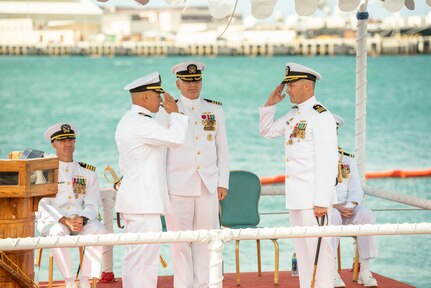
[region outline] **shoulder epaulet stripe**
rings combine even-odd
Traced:
[[[222,103],[221,102],[208,99],[203,99],[206,101],[210,103],[212,103],[218,105],[222,105]]]
[[[352,154],[346,152],[339,149],[338,151],[339,153],[349,157],[354,158],[355,156],[356,155]]]
[[[140,115],[143,116],[147,117],[152,118],[152,116],[142,112],[139,112]]]
[[[79,165],[82,167],[91,171],[96,171],[96,167],[82,162],[79,162]]]
[[[319,113],[321,113],[327,111],[326,108],[319,104],[317,104],[313,106],[313,110],[314,109]]]

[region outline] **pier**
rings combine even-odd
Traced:
[[[311,39],[297,39],[291,42],[267,43],[251,43],[247,42],[237,43],[229,43],[225,41],[218,41],[210,43],[184,43],[180,44],[168,42],[146,42],[142,41],[117,43],[105,42],[80,42],[75,45],[69,45],[58,43],[41,44],[37,45],[21,44],[0,44],[0,55],[40,55],[59,56],[70,55],[93,56],[175,56],[183,55],[188,56],[265,56],[288,55],[316,56],[325,55],[356,55],[356,43],[354,38],[342,38],[322,37]],[[386,37],[375,36],[368,39],[368,53],[373,56],[384,55],[406,55],[431,54],[431,36],[408,36]]]

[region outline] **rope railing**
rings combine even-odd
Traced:
[[[340,225],[297,227],[283,227],[235,229],[228,228],[209,230],[178,231],[158,232],[105,234],[93,235],[57,236],[14,238],[8,238],[0,239],[0,251],[21,250],[45,248],[51,248],[91,246],[121,245],[142,244],[167,243],[192,242],[210,242],[215,235],[222,234],[221,241],[226,242],[237,240],[252,240],[263,239],[286,238],[324,237],[341,236],[384,235],[427,234],[431,234],[431,223],[424,222],[422,223],[388,224],[346,225]]]
[[[414,196],[404,194],[392,191],[382,190],[384,189],[379,189],[363,184],[362,187],[366,195],[368,195],[400,203],[429,210],[431,210],[431,200],[426,199]]]
[[[223,277],[223,270],[222,270],[224,242],[239,240],[274,239],[345,236],[374,235],[406,235],[431,234],[431,223],[425,223],[385,224],[371,225],[321,226],[297,227],[281,227],[249,229],[229,229],[229,228],[210,230],[179,231],[163,232],[131,233],[91,235],[61,236],[54,236],[27,238],[14,238],[0,239],[0,251],[22,250],[43,248],[64,247],[99,246],[106,246],[140,244],[191,242],[201,242],[208,243],[208,248],[210,251],[210,263],[209,267],[210,271],[209,287],[222,287]]]
[[[129,233],[115,234],[89,235],[65,236],[54,236],[27,238],[14,238],[0,239],[0,251],[22,250],[31,249],[61,247],[105,246],[141,244],[192,242],[201,242],[208,243],[208,248],[210,251],[210,263],[209,267],[210,271],[209,287],[213,288],[222,287],[223,276],[222,269],[224,242],[239,240],[274,239],[302,238],[313,237],[348,236],[369,235],[406,235],[431,234],[431,223],[419,223],[364,225],[290,227],[256,228],[258,229],[232,229],[226,228],[222,229],[166,232]]]

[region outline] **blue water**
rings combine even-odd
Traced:
[[[61,121],[71,121],[79,127],[79,135],[76,146],[75,159],[97,166],[102,188],[111,186],[102,176],[103,168],[108,164],[118,171],[118,155],[114,138],[114,131],[121,116],[130,106],[130,96],[121,88],[134,79],[153,71],[161,72],[164,89],[178,98],[174,75],[169,72],[172,65],[189,58],[175,57],[126,57],[104,58],[72,57],[0,57],[0,98],[2,106],[0,117],[0,158],[7,158],[10,151],[31,147],[43,151],[53,152],[49,142],[42,137],[45,129],[54,123]],[[301,63],[316,69],[324,76],[316,88],[316,96],[325,106],[345,119],[345,124],[340,130],[339,143],[347,152],[354,152],[355,74],[355,57],[237,57],[199,58],[207,65],[204,75],[203,97],[223,102],[226,116],[231,168],[251,170],[260,176],[265,176],[283,173],[283,140],[265,140],[258,135],[258,106],[264,103],[268,95],[283,78],[285,63],[289,61]],[[429,152],[431,136],[431,99],[429,91],[431,80],[431,56],[369,57],[368,62],[367,117],[367,171],[398,169],[421,169],[431,167],[431,158]],[[430,235],[413,236],[383,236],[378,238],[380,257],[373,261],[371,267],[373,271],[419,287],[431,287],[431,268]],[[383,189],[396,191],[429,199],[429,189],[431,182],[429,178],[370,180],[369,185]],[[430,211],[395,211],[391,212],[376,212],[378,223],[400,223],[431,222]],[[241,241],[241,271],[255,271],[255,241]],[[283,196],[261,197],[260,212],[280,211],[285,212]],[[292,240],[281,240],[281,270],[290,270],[290,259],[293,252]],[[288,214],[261,216],[261,226],[289,226]],[[271,241],[263,241],[263,270],[273,270],[273,249]],[[372,209],[387,208],[406,208],[406,206],[367,196],[366,202]],[[350,267],[353,256],[353,247],[349,238],[344,238],[342,242],[343,267]],[[234,271],[234,243],[225,243],[225,271]],[[122,246],[115,249],[115,274],[121,275]],[[287,100],[279,104],[278,111],[280,115],[292,106]],[[163,256],[170,261],[168,247],[163,245]],[[172,274],[172,264],[167,270],[160,270],[160,274]],[[40,279],[46,279],[46,260]]]

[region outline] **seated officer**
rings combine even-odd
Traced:
[[[37,229],[42,235],[49,236],[81,235],[90,234],[104,234],[109,233],[97,219],[99,210],[101,206],[101,201],[98,178],[95,172],[95,167],[81,162],[77,162],[72,159],[75,148],[75,140],[77,133],[77,128],[71,123],[63,122],[53,125],[45,131],[45,138],[50,141],[59,159],[58,182],[58,192],[55,198],[45,198],[40,201],[37,216]],[[88,277],[100,277],[103,246],[90,247],[86,246],[80,275],[79,288],[89,288]],[[75,288],[74,275],[71,270],[71,259],[68,248],[52,248],[52,254],[60,272],[65,277],[66,288]]]
[[[357,166],[353,155],[345,152],[339,146],[339,159],[338,166],[339,168],[338,183],[336,187],[337,195],[337,204],[333,204],[332,225],[347,225],[351,224],[355,225],[370,224],[375,224],[375,218],[371,210],[361,204],[364,197],[364,193],[362,189]],[[377,287],[377,281],[372,275],[369,269],[369,260],[377,256],[378,253],[375,238],[374,236],[358,236],[357,240],[359,252],[360,264],[360,270],[358,282],[366,287]],[[335,272],[334,287],[347,287],[340,277],[336,268]],[[337,130],[345,121],[339,116],[334,114],[337,126]],[[334,237],[334,251],[336,251],[339,243],[339,237]]]

